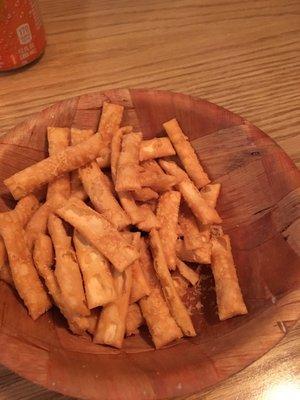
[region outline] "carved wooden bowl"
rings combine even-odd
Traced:
[[[0,362],[23,377],[48,388],[68,395],[90,399],[159,399],[197,392],[226,378],[247,366],[278,343],[299,318],[300,280],[300,221],[299,217],[300,183],[299,173],[293,163],[279,146],[265,134],[241,117],[211,103],[185,95],[164,91],[129,89],[92,93],[60,102],[33,116],[10,131],[0,142],[0,181],[46,156],[46,126],[74,126],[80,128],[97,128],[102,102],[106,100],[124,105],[126,109],[124,124],[131,124],[148,138],[161,134],[163,121],[176,117],[198,153],[202,163],[211,178],[223,184],[218,209],[224,221],[225,230],[230,234],[240,283],[250,314],[222,322],[218,321],[211,273],[208,267],[202,269],[201,300],[202,306],[193,317],[198,333],[197,337],[182,340],[158,351],[154,350],[149,336],[143,331],[140,336],[126,339],[124,348],[120,350],[93,344],[89,339],[74,336],[67,330],[65,322],[56,311],[50,311],[35,322],[31,320],[22,304],[12,289],[0,281]],[[12,199],[1,182],[0,189],[2,211],[13,205]]]

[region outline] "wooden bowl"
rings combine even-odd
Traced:
[[[23,377],[48,388],[68,395],[90,399],[159,399],[197,392],[226,378],[245,367],[276,345],[299,318],[300,280],[299,254],[300,250],[300,221],[299,217],[300,183],[299,173],[291,160],[269,137],[241,117],[211,103],[185,95],[163,91],[135,89],[130,91],[121,89],[84,95],[55,104],[12,129],[0,142],[0,181],[46,156],[46,126],[74,126],[80,128],[97,128],[102,102],[106,100],[124,105],[126,109],[124,124],[131,124],[148,138],[162,134],[162,123],[175,116],[189,137],[210,177],[223,184],[218,208],[223,219],[225,228],[231,237],[240,285],[250,314],[219,323],[216,313],[215,299],[209,267],[203,270],[201,301],[203,306],[193,318],[199,335],[191,339],[184,339],[161,350],[155,351],[147,334],[126,339],[124,349],[118,350],[93,344],[87,339],[74,336],[66,328],[65,321],[53,310],[33,323],[13,290],[4,283],[0,282],[0,362]],[[13,201],[2,183],[0,189],[2,211],[13,205]]]

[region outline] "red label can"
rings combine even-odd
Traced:
[[[44,29],[37,2],[36,0],[0,0],[0,71],[5,71],[21,67],[37,59],[44,51],[46,43]]]

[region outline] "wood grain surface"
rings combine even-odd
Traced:
[[[299,64],[299,1],[248,1],[246,7],[243,2],[197,1],[156,1],[148,2],[118,1],[46,1],[41,2],[48,39],[46,53],[38,63],[20,72],[0,74],[0,132],[4,133],[10,128],[31,114],[58,100],[79,94],[112,87],[155,87],[183,92],[208,99],[242,115],[261,128],[278,142],[296,163],[300,165],[300,149],[298,131],[299,119],[299,103],[298,88],[300,83]],[[258,399],[277,383],[296,382],[299,376],[299,326],[290,331],[281,343],[251,366],[224,382],[201,394],[201,399],[237,398]],[[0,378],[0,399],[59,399],[63,396],[48,392],[20,378],[1,367]],[[191,399],[200,398],[196,394]]]

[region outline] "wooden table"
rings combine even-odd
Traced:
[[[41,8],[44,18],[48,42],[45,54],[39,62],[19,72],[0,74],[0,135],[29,115],[56,101],[86,92],[115,87],[154,87],[182,92],[208,99],[246,117],[276,140],[296,163],[300,166],[299,107],[300,70],[299,63],[300,21],[299,17],[300,5],[299,1],[263,0],[246,2],[187,0],[176,1],[164,0],[145,1],[73,0],[40,0]],[[295,399],[300,375],[300,325],[297,325],[274,349],[243,371],[226,381],[200,395],[189,396],[184,399],[258,399],[273,400],[281,398]],[[18,377],[0,366],[0,400],[33,399],[61,399],[66,397],[44,390]],[[284,397],[275,397],[282,392]]]

